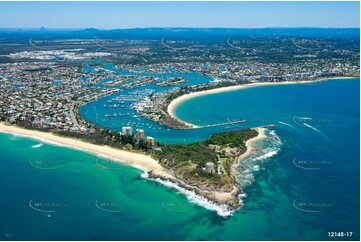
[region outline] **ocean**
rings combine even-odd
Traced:
[[[220,123],[225,121],[246,120],[244,123],[200,130],[184,131],[168,130],[164,128],[144,130],[165,143],[187,143],[206,138],[215,132],[265,125],[276,125],[267,130],[268,139],[257,142],[253,153],[240,166],[237,173],[237,181],[247,195],[242,198],[244,206],[228,217],[214,211],[214,206],[190,194],[184,195],[173,188],[162,185],[155,181],[144,179],[142,171],[135,168],[112,163],[106,159],[68,148],[56,146],[39,141],[10,134],[0,133],[0,158],[2,166],[0,170],[0,218],[1,240],[359,240],[360,140],[359,98],[360,80],[356,78],[320,82],[309,85],[296,84],[253,87],[246,89],[197,97],[186,101],[177,107],[175,111],[178,117],[190,123],[201,125]],[[82,107],[81,113],[85,119],[92,120],[95,116],[91,110],[98,109],[105,103],[106,97]],[[330,237],[334,232],[353,232],[350,237]]]

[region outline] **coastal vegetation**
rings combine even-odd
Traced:
[[[215,189],[228,190],[232,188],[232,178],[230,170],[230,165],[237,160],[240,155],[246,150],[245,141],[254,137],[259,133],[253,129],[242,129],[233,131],[217,133],[212,135],[206,140],[189,144],[171,144],[162,146],[162,151],[153,154],[160,164],[174,173],[174,175],[184,181],[191,183],[197,184],[198,187],[201,186],[205,189]],[[206,163],[213,163],[216,169],[209,171],[206,170]],[[216,172],[218,160],[221,164],[220,173]]]
[[[11,123],[23,128],[45,132],[49,132],[64,137],[69,137],[78,139],[87,142],[99,145],[106,145],[114,148],[118,148],[131,151],[138,152],[146,154],[152,152],[151,150],[157,147],[163,146],[159,142],[155,142],[155,146],[150,145],[145,139],[138,140],[133,136],[127,135],[129,136],[122,135],[117,131],[108,130],[94,125],[85,121],[86,120],[81,120],[83,125],[87,128],[87,132],[78,132],[62,130],[58,130],[50,128],[41,127],[30,125],[29,122],[17,120],[18,121]],[[0,121],[6,121],[0,117]]]
[[[236,162],[240,155],[246,151],[245,141],[257,136],[258,132],[254,129],[246,129],[217,133],[212,135],[206,140],[201,141],[188,144],[164,144],[157,142],[152,145],[144,139],[137,140],[134,135],[122,135],[118,132],[101,128],[88,123],[88,128],[89,132],[83,133],[68,131],[54,130],[50,128],[42,128],[31,126],[26,122],[17,121],[16,125],[24,128],[53,133],[63,137],[69,137],[99,145],[106,145],[111,147],[149,155],[160,162],[159,164],[174,174],[177,178],[190,184],[195,184],[203,189],[214,189],[229,190],[233,187],[231,172],[231,165]],[[207,163],[213,163],[215,168],[210,172],[205,169]],[[220,169],[221,173],[216,172],[218,160],[220,163]]]

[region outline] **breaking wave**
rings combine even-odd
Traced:
[[[261,169],[265,169],[261,167],[265,163],[271,158],[278,154],[281,149],[282,142],[278,135],[277,135],[275,130],[269,130],[267,129],[265,133],[267,137],[266,139],[260,141],[253,144],[253,149],[250,155],[242,160],[239,165],[237,169],[236,175],[236,179],[241,190],[250,185],[255,181],[254,173],[258,172]]]
[[[234,212],[234,210],[230,209],[227,205],[221,204],[223,205],[217,204],[209,200],[202,196],[197,194],[193,191],[188,190],[178,185],[177,184],[167,180],[163,180],[159,178],[155,178],[157,179],[150,179],[156,181],[161,184],[167,187],[172,188],[185,195],[188,200],[192,203],[196,204],[205,208],[209,210],[214,211],[220,216],[225,217],[231,216]]]
[[[260,160],[264,160],[272,157],[278,153],[279,149],[275,150],[272,150],[263,155],[260,156],[253,159],[255,161]]]
[[[33,148],[39,148],[43,146],[43,144],[41,143],[38,144],[30,146]]]

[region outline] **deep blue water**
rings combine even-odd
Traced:
[[[239,119],[244,119],[256,126],[263,124],[275,124],[277,133],[283,143],[280,154],[270,159],[266,166],[272,166],[267,169],[281,169],[281,177],[274,177],[272,173],[267,175],[272,178],[268,183],[276,182],[276,188],[281,189],[283,194],[293,201],[295,206],[304,210],[318,212],[309,212],[302,223],[317,226],[319,230],[330,231],[356,231],[359,226],[359,170],[360,166],[359,117],[359,79],[345,79],[316,83],[311,86],[297,85],[289,85],[258,87],[248,89],[198,97],[187,101],[176,109],[177,116],[184,120],[200,120],[194,124],[218,123],[229,116]],[[249,188],[250,193],[255,192],[255,188],[259,183],[256,178],[257,183]],[[271,206],[267,202],[266,206]]]

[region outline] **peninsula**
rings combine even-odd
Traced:
[[[4,123],[0,123],[0,132],[15,134],[42,141],[42,142],[54,144],[80,150],[110,159],[115,162],[132,166],[147,172],[150,178],[158,178],[175,183],[179,186],[195,192],[213,202],[220,205],[225,204],[231,209],[237,209],[242,205],[239,196],[242,192],[237,186],[235,175],[237,164],[243,160],[253,150],[252,145],[255,141],[266,138],[264,132],[264,128],[246,129],[215,134],[206,140],[190,144],[168,145],[162,145],[160,150],[156,151],[152,150],[146,151],[127,150],[106,145],[99,145],[80,139],[62,136],[54,133],[27,129]]]

